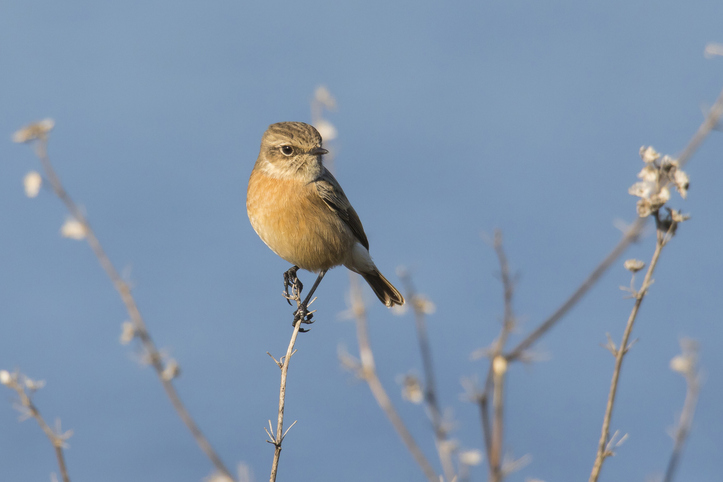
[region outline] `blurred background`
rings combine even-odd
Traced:
[[[262,244],[244,213],[246,184],[266,126],[277,121],[311,121],[310,102],[318,85],[327,86],[338,106],[327,118],[338,132],[331,142],[336,175],[364,223],[376,264],[397,285],[396,266],[407,266],[417,287],[437,306],[428,322],[441,404],[457,422],[452,435],[463,449],[483,449],[477,406],[460,400],[462,377],[485,378],[487,361],[470,361],[471,352],[490,344],[499,331],[503,305],[496,256],[480,235],[501,228],[512,268],[521,275],[514,306],[522,321],[513,343],[553,312],[620,239],[619,225],[635,220],[635,200],[627,191],[642,165],[637,152],[642,144],[674,156],[684,148],[723,86],[723,57],[705,58],[708,42],[723,42],[722,2],[610,1],[594,5],[571,1],[409,2],[200,2],[154,0],[117,2],[2,1],[0,5],[0,227],[0,366],[48,383],[34,398],[46,418],[74,431],[66,457],[71,479],[113,481],[201,480],[213,470],[170,406],[152,370],[139,364],[137,352],[118,342],[126,311],[86,244],[59,235],[67,213],[46,188],[33,200],[23,194],[22,176],[40,166],[29,147],[11,143],[12,132],[32,121],[53,117],[49,154],[68,190],[83,207],[111,259],[127,275],[155,342],[181,364],[178,391],[227,466],[247,463],[257,481],[268,478],[273,452],[262,428],[277,415],[279,370],[265,352],[282,356],[290,339],[292,310],[280,296],[286,263]],[[718,200],[723,140],[715,130],[686,168],[692,183],[686,202],[674,193],[670,204],[693,215],[664,252],[632,336],[639,340],[625,361],[612,428],[630,436],[603,468],[603,480],[642,480],[662,474],[673,446],[668,433],[682,407],[686,383],[668,367],[684,336],[699,340],[705,383],[678,480],[719,480],[723,442],[723,357],[721,224]],[[651,259],[655,240],[650,229],[567,317],[534,348],[547,361],[511,367],[508,380],[505,447],[515,458],[530,454],[531,462],[508,479],[585,480],[594,461],[614,359],[601,345],[607,332],[618,343],[632,304],[618,288],[631,280],[621,264],[625,258]],[[365,386],[339,365],[337,347],[357,350],[354,323],[344,319],[349,282],[345,269],[330,271],[318,292],[316,325],[299,339],[289,374],[286,421],[299,420],[284,443],[278,480],[422,480],[422,475]],[[400,375],[422,372],[412,316],[394,316],[365,287],[378,374],[427,456],[438,466],[429,420],[422,407],[402,400]],[[51,446],[33,421],[18,423],[11,390],[0,389],[0,480],[46,480],[57,469]],[[485,462],[472,468],[472,480],[486,480]]]

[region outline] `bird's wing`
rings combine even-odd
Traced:
[[[328,207],[338,215],[349,227],[360,243],[368,250],[369,244],[361,222],[357,214],[351,205],[338,182],[330,172],[324,168],[324,172],[314,181],[318,194]]]

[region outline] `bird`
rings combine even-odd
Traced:
[[[360,219],[337,180],[323,164],[321,157],[329,152],[322,147],[322,137],[314,127],[302,122],[281,122],[270,125],[262,137],[260,151],[251,173],[248,185],[246,204],[249,220],[256,233],[273,252],[294,266],[284,274],[284,287],[288,296],[289,278],[298,281],[295,270],[302,269],[319,274],[312,292],[329,269],[341,265],[362,276],[382,303],[388,307],[405,304],[404,297],[382,274],[373,262],[369,252],[369,243]]]

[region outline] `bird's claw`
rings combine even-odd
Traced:
[[[313,315],[316,310],[310,311],[307,310],[307,306],[302,304],[297,310],[294,314],[294,318],[292,326],[296,326],[297,323],[306,324],[314,324]],[[310,330],[302,328],[298,328],[300,332],[307,332]]]
[[[291,300],[295,300],[299,298],[300,294],[303,289],[303,285],[297,276],[298,266],[294,266],[283,273],[284,283],[284,291],[283,295],[286,299],[290,306],[292,305]],[[290,295],[289,291],[290,286],[292,290]]]

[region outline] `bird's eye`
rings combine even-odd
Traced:
[[[293,149],[291,146],[285,145],[283,146],[281,146],[281,152],[286,156],[291,156],[293,153]]]

